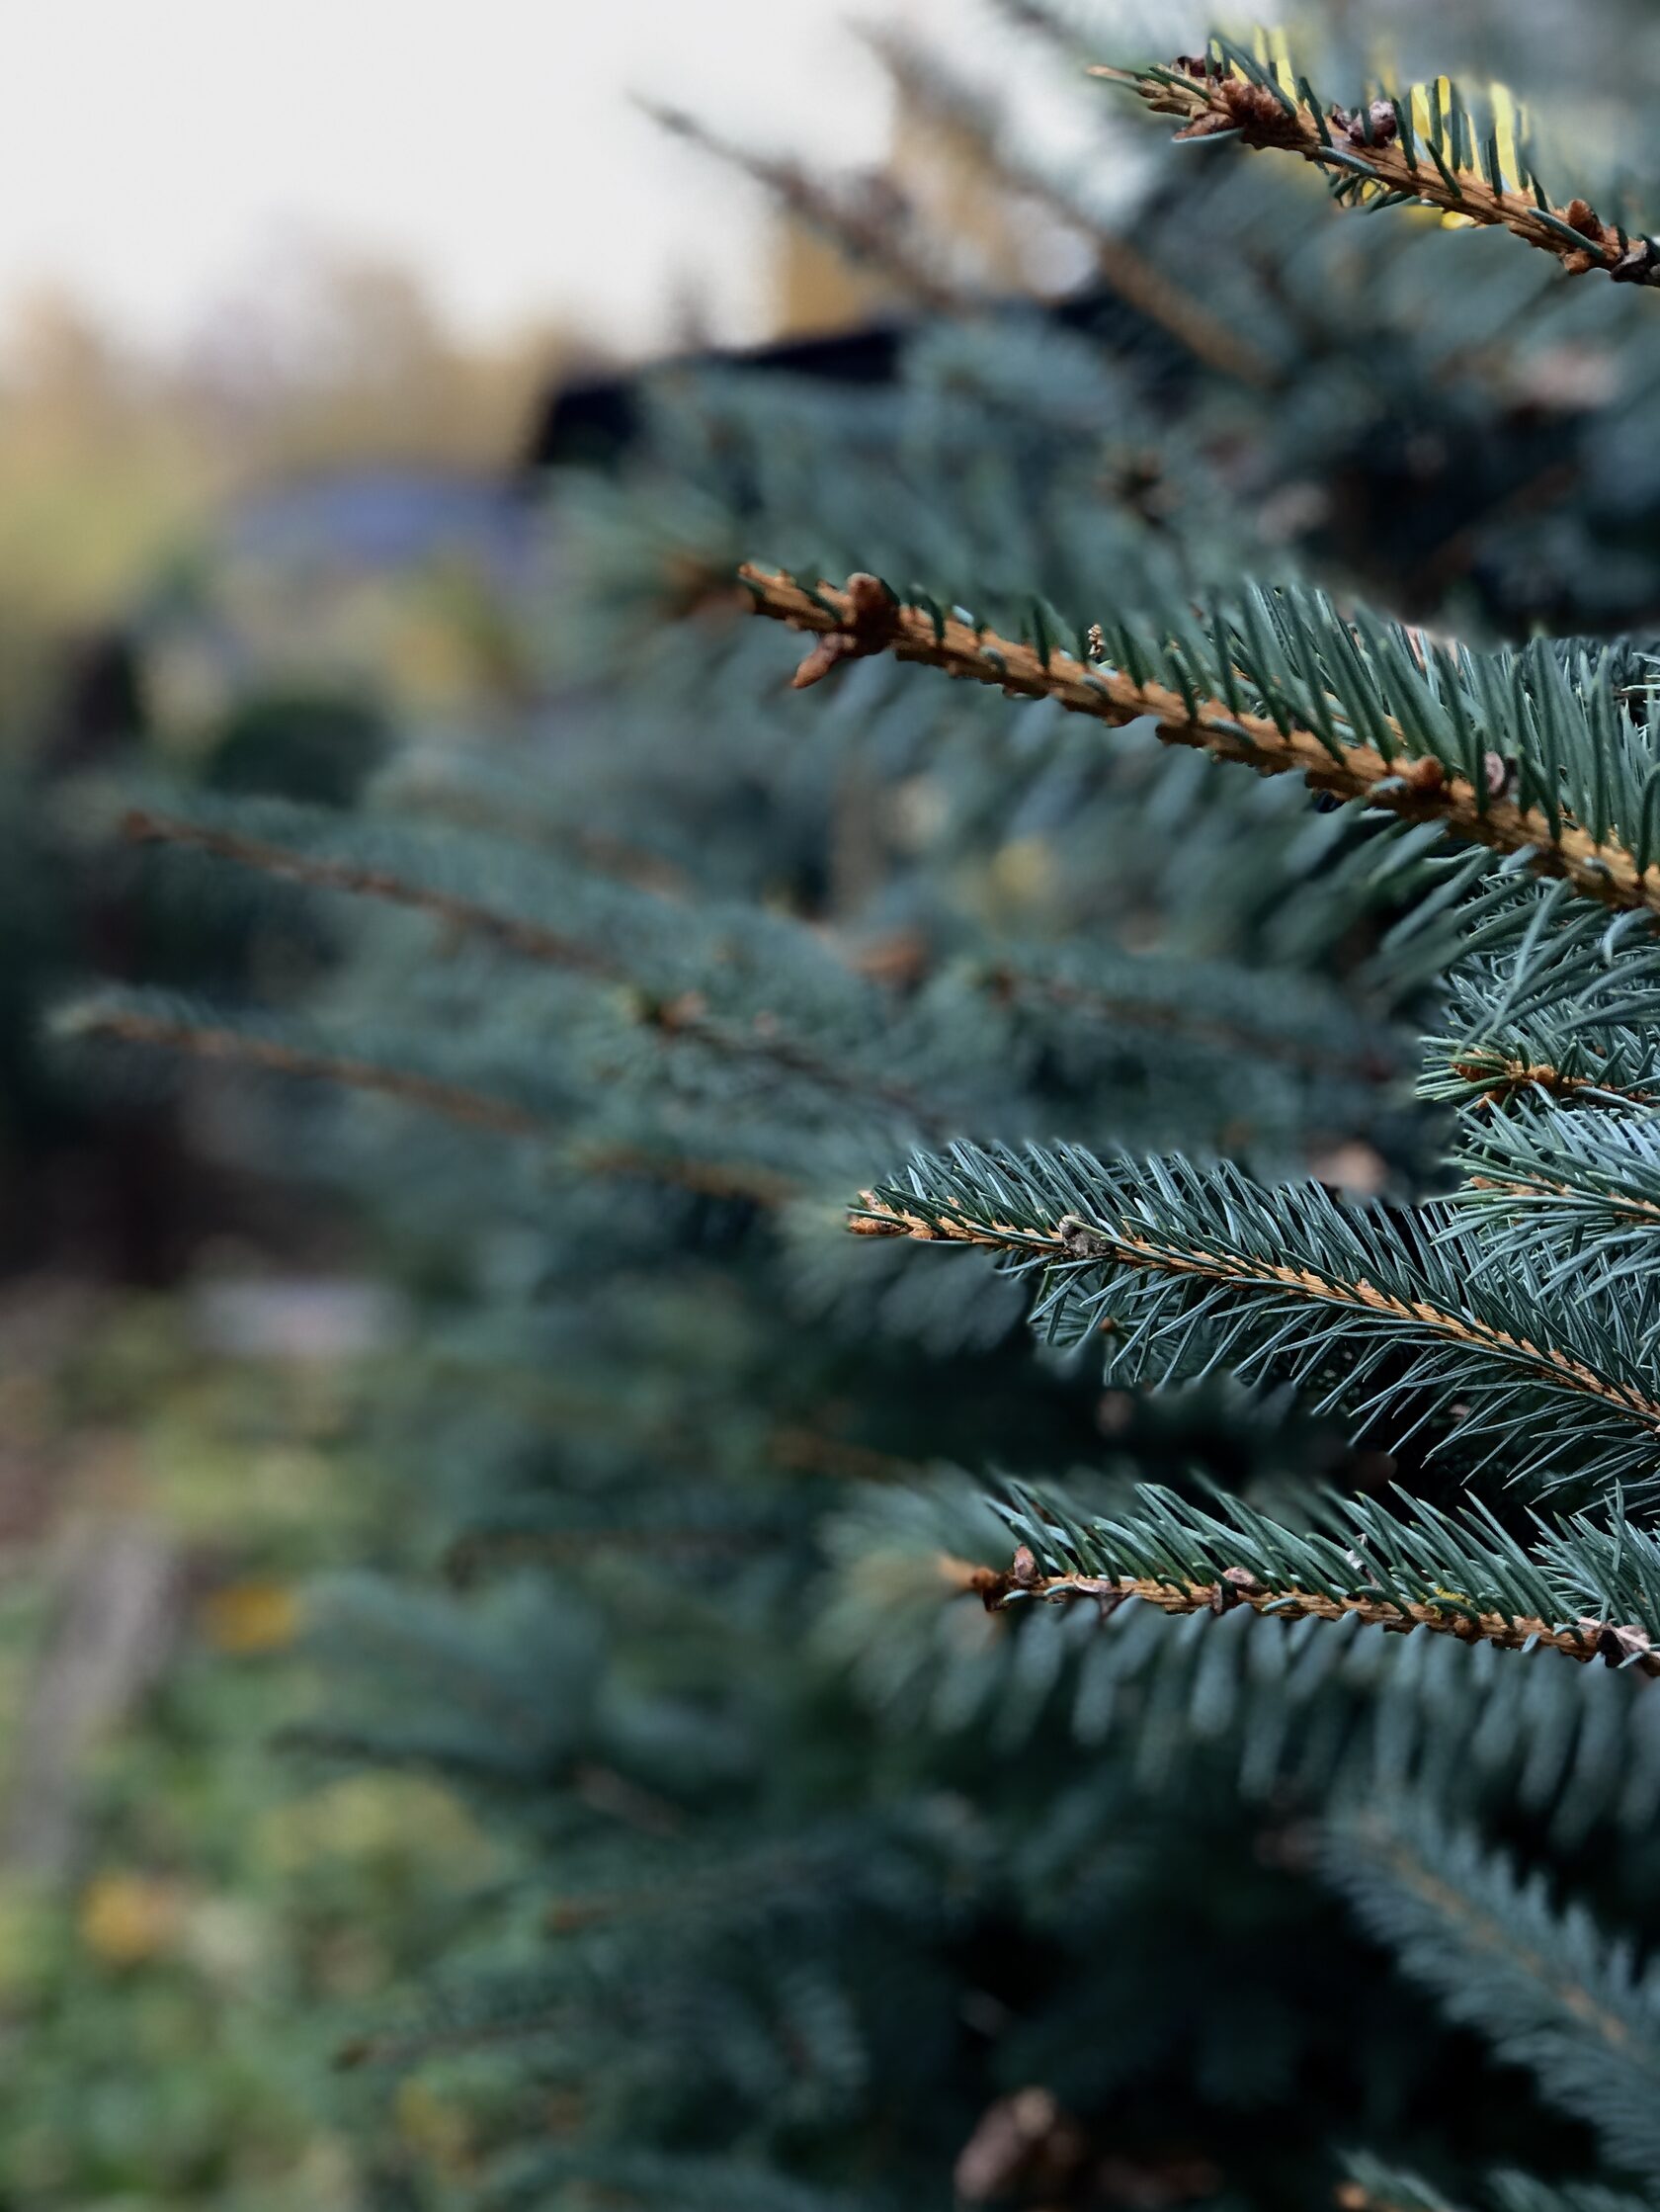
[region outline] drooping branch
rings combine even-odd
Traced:
[[[1450,82],[1369,100],[1353,112],[1321,102],[1301,76],[1288,90],[1277,69],[1229,41],[1215,39],[1205,55],[1137,70],[1099,65],[1091,73],[1127,87],[1154,113],[1178,120],[1180,140],[1231,137],[1251,148],[1287,151],[1323,169],[1339,194],[1370,205],[1425,205],[1475,225],[1503,228],[1528,244],[1550,253],[1570,275],[1602,270],[1618,283],[1660,285],[1660,247],[1653,238],[1605,219],[1580,196],[1558,207],[1549,200],[1523,145],[1506,141],[1495,117],[1484,131]]]
[[[1596,837],[1558,806],[1554,822],[1543,804],[1526,806],[1503,789],[1509,764],[1490,751],[1475,774],[1461,773],[1414,741],[1406,722],[1366,699],[1302,690],[1274,698],[1272,714],[1224,697],[1123,665],[999,635],[934,605],[906,604],[873,575],[856,574],[840,589],[749,563],[739,573],[757,613],[812,635],[815,640],[793,679],[798,689],[819,681],[843,660],[884,653],[1030,699],[1047,699],[1118,728],[1150,718],[1161,739],[1248,765],[1261,774],[1300,773],[1317,791],[1386,808],[1406,820],[1438,822],[1451,834],[1508,853],[1531,853],[1538,873],[1565,877],[1576,890],[1613,907],[1660,909],[1660,865],[1644,865],[1611,829]],[[1238,692],[1236,666],[1221,671]]]

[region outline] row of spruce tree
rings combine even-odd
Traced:
[[[1092,89],[1108,135],[1138,131],[1136,100],[1182,138],[1109,222],[944,59],[888,44],[911,99],[952,116],[1000,191],[1089,246],[1093,277],[1062,309],[991,298],[964,259],[792,169],[789,204],[922,296],[888,383],[857,390],[708,367],[647,384],[627,455],[554,484],[556,698],[515,746],[408,745],[353,807],[128,792],[124,827],[194,886],[313,900],[343,954],[296,1001],[100,990],[63,1015],[78,1038],[238,1069],[282,1098],[271,1142],[372,1206],[423,1293],[423,1333],[381,1390],[382,1447],[406,1472],[407,1512],[380,1562],[318,1606],[334,1683],[310,1754],[430,1765],[473,1795],[519,1870],[464,1902],[402,2015],[369,2021],[344,2054],[380,2080],[422,2070],[467,2116],[459,2172],[380,2154],[388,2205],[774,2207],[1317,2205],[1601,2212],[1651,2201],[1660,2171],[1660,1978],[1640,1965],[1660,1870],[1660,1377],[1654,1236],[1660,1218],[1660,767],[1640,627],[1660,614],[1660,467],[1643,419],[1660,366],[1660,251],[1583,156],[1543,165],[1516,103],[1377,79],[1319,95],[1276,40],[1207,46]],[[1065,27],[1023,5],[1027,36],[1072,61]]]

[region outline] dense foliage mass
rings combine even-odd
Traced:
[[[1552,199],[1513,104],[1370,85],[1334,107],[1270,46],[1219,42],[1126,82],[1189,140],[1114,224],[1010,152],[945,70],[896,56],[1024,204],[1038,198],[1091,244],[1103,287],[1086,311],[990,306],[953,255],[893,254],[928,291],[891,383],[864,390],[710,371],[646,393],[644,430],[618,467],[557,485],[559,692],[516,749],[407,751],[350,810],[209,793],[143,796],[126,826],[202,884],[302,886],[349,949],[300,1009],[112,990],[68,1012],[75,1033],[326,1082],[294,1101],[309,1158],[376,1198],[430,1314],[384,1417],[409,1507],[382,1569],[334,1602],[339,1689],[309,1735],[315,1753],[438,1768],[522,1837],[523,1878],[490,1885],[400,2019],[365,2022],[347,2057],[425,2080],[456,2115],[445,2171],[387,2170],[403,2201],[738,2207],[1270,2205],[1612,2207],[1660,2172],[1660,1983],[1632,1947],[1653,1936],[1660,1771],[1656,1156],[1660,779],[1641,645],[1587,642],[1660,613],[1653,467],[1637,428],[1660,359],[1651,242],[1611,197]],[[741,561],[752,602],[807,634],[798,679],[731,584]],[[836,226],[837,203],[791,171],[791,204]]]

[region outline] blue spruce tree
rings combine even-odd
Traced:
[[[1649,1970],[1660,1777],[1660,782],[1651,656],[1624,637],[1660,613],[1659,489],[1638,413],[1660,366],[1660,249],[1608,192],[1563,197],[1514,102],[1374,81],[1334,106],[1271,44],[1217,40],[1170,65],[1107,71],[1185,141],[1111,224],[933,60],[890,46],[890,65],[978,135],[990,171],[1091,243],[1097,284],[1066,301],[1013,306],[798,170],[773,182],[924,298],[885,383],[856,387],[712,366],[646,383],[626,452],[551,491],[563,575],[546,715],[512,747],[408,746],[352,809],[181,792],[126,795],[125,830],[208,884],[301,886],[349,951],[297,1003],[224,1005],[111,989],[65,1011],[77,1035],[290,1079],[284,1143],[371,1204],[423,1293],[424,1336],[381,1393],[382,1447],[408,1469],[406,1521],[324,1616],[337,1673],[313,1753],[431,1764],[476,1795],[514,1867],[457,1911],[402,2018],[370,2021],[345,2054],[367,2070],[437,2069],[469,2111],[468,2201],[504,2206],[1318,2205],[1557,2212],[1652,2203],[1660,2174],[1660,1970]],[[450,2200],[388,2152],[388,2195]],[[791,692],[777,631],[744,604],[805,636]]]

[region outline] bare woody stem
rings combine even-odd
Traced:
[[[1660,1404],[1628,1385],[1617,1383],[1558,1348],[1518,1337],[1491,1323],[1418,1300],[1410,1303],[1364,1280],[1346,1281],[1286,1262],[1172,1244],[1122,1227],[1109,1227],[1066,1216],[1047,1228],[1022,1227],[936,1208],[920,1213],[884,1196],[867,1192],[849,1219],[853,1234],[966,1244],[1004,1251],[1012,1256],[1064,1263],[1083,1260],[1245,1291],[1271,1291],[1304,1298],[1315,1305],[1365,1311],[1424,1330],[1463,1347],[1481,1349],[1556,1388],[1579,1392],[1660,1432]]]
[[[1531,852],[1538,873],[1566,878],[1581,893],[1617,908],[1660,910],[1660,864],[1641,872],[1626,846],[1565,822],[1558,837],[1543,812],[1506,798],[1478,795],[1471,783],[1429,757],[1386,759],[1375,747],[1357,741],[1329,744],[1312,729],[1230,709],[1222,699],[1188,701],[1175,689],[1051,648],[1047,653],[937,611],[897,601],[872,576],[858,574],[841,590],[824,583],[810,589],[788,573],[747,564],[738,572],[757,613],[817,637],[794,681],[799,688],[818,680],[842,659],[884,653],[1028,698],[1046,699],[1115,727],[1151,718],[1162,740],[1246,764],[1264,775],[1298,773],[1318,791],[1386,808],[1406,820],[1439,822],[1449,833],[1506,853]],[[1404,734],[1392,723],[1403,757],[1412,754]]]
[[[1183,60],[1153,71],[1099,66],[1090,73],[1128,87],[1153,112],[1181,122],[1181,139],[1231,135],[1250,148],[1286,151],[1375,194],[1399,195],[1480,226],[1503,228],[1529,245],[1550,253],[1570,275],[1602,270],[1618,282],[1660,285],[1660,251],[1653,240],[1605,222],[1583,198],[1555,208],[1536,188],[1536,180],[1513,178],[1493,151],[1484,170],[1435,147],[1416,128],[1410,98],[1379,100],[1354,118],[1334,109],[1324,114],[1305,94],[1294,99],[1264,71],[1258,81],[1213,62]]]
[[[1420,1628],[1469,1644],[1486,1643],[1503,1650],[1549,1649],[1584,1664],[1603,1657],[1611,1666],[1627,1665],[1648,1677],[1660,1676],[1660,1652],[1652,1651],[1646,1631],[1586,1619],[1562,1626],[1530,1616],[1509,1616],[1420,1602],[1401,1604],[1379,1597],[1312,1592],[1293,1586],[1272,1587],[1243,1568],[1228,1569],[1212,1580],[1182,1581],[1127,1575],[1122,1577],[1041,1574],[1030,1549],[1022,1545],[1004,1572],[942,1555],[939,1573],[951,1588],[979,1596],[991,1612],[1034,1598],[1057,1604],[1083,1598],[1098,1601],[1105,1616],[1134,1598],[1172,1615],[1218,1614],[1244,1606],[1285,1621],[1352,1619],[1401,1635]]]

